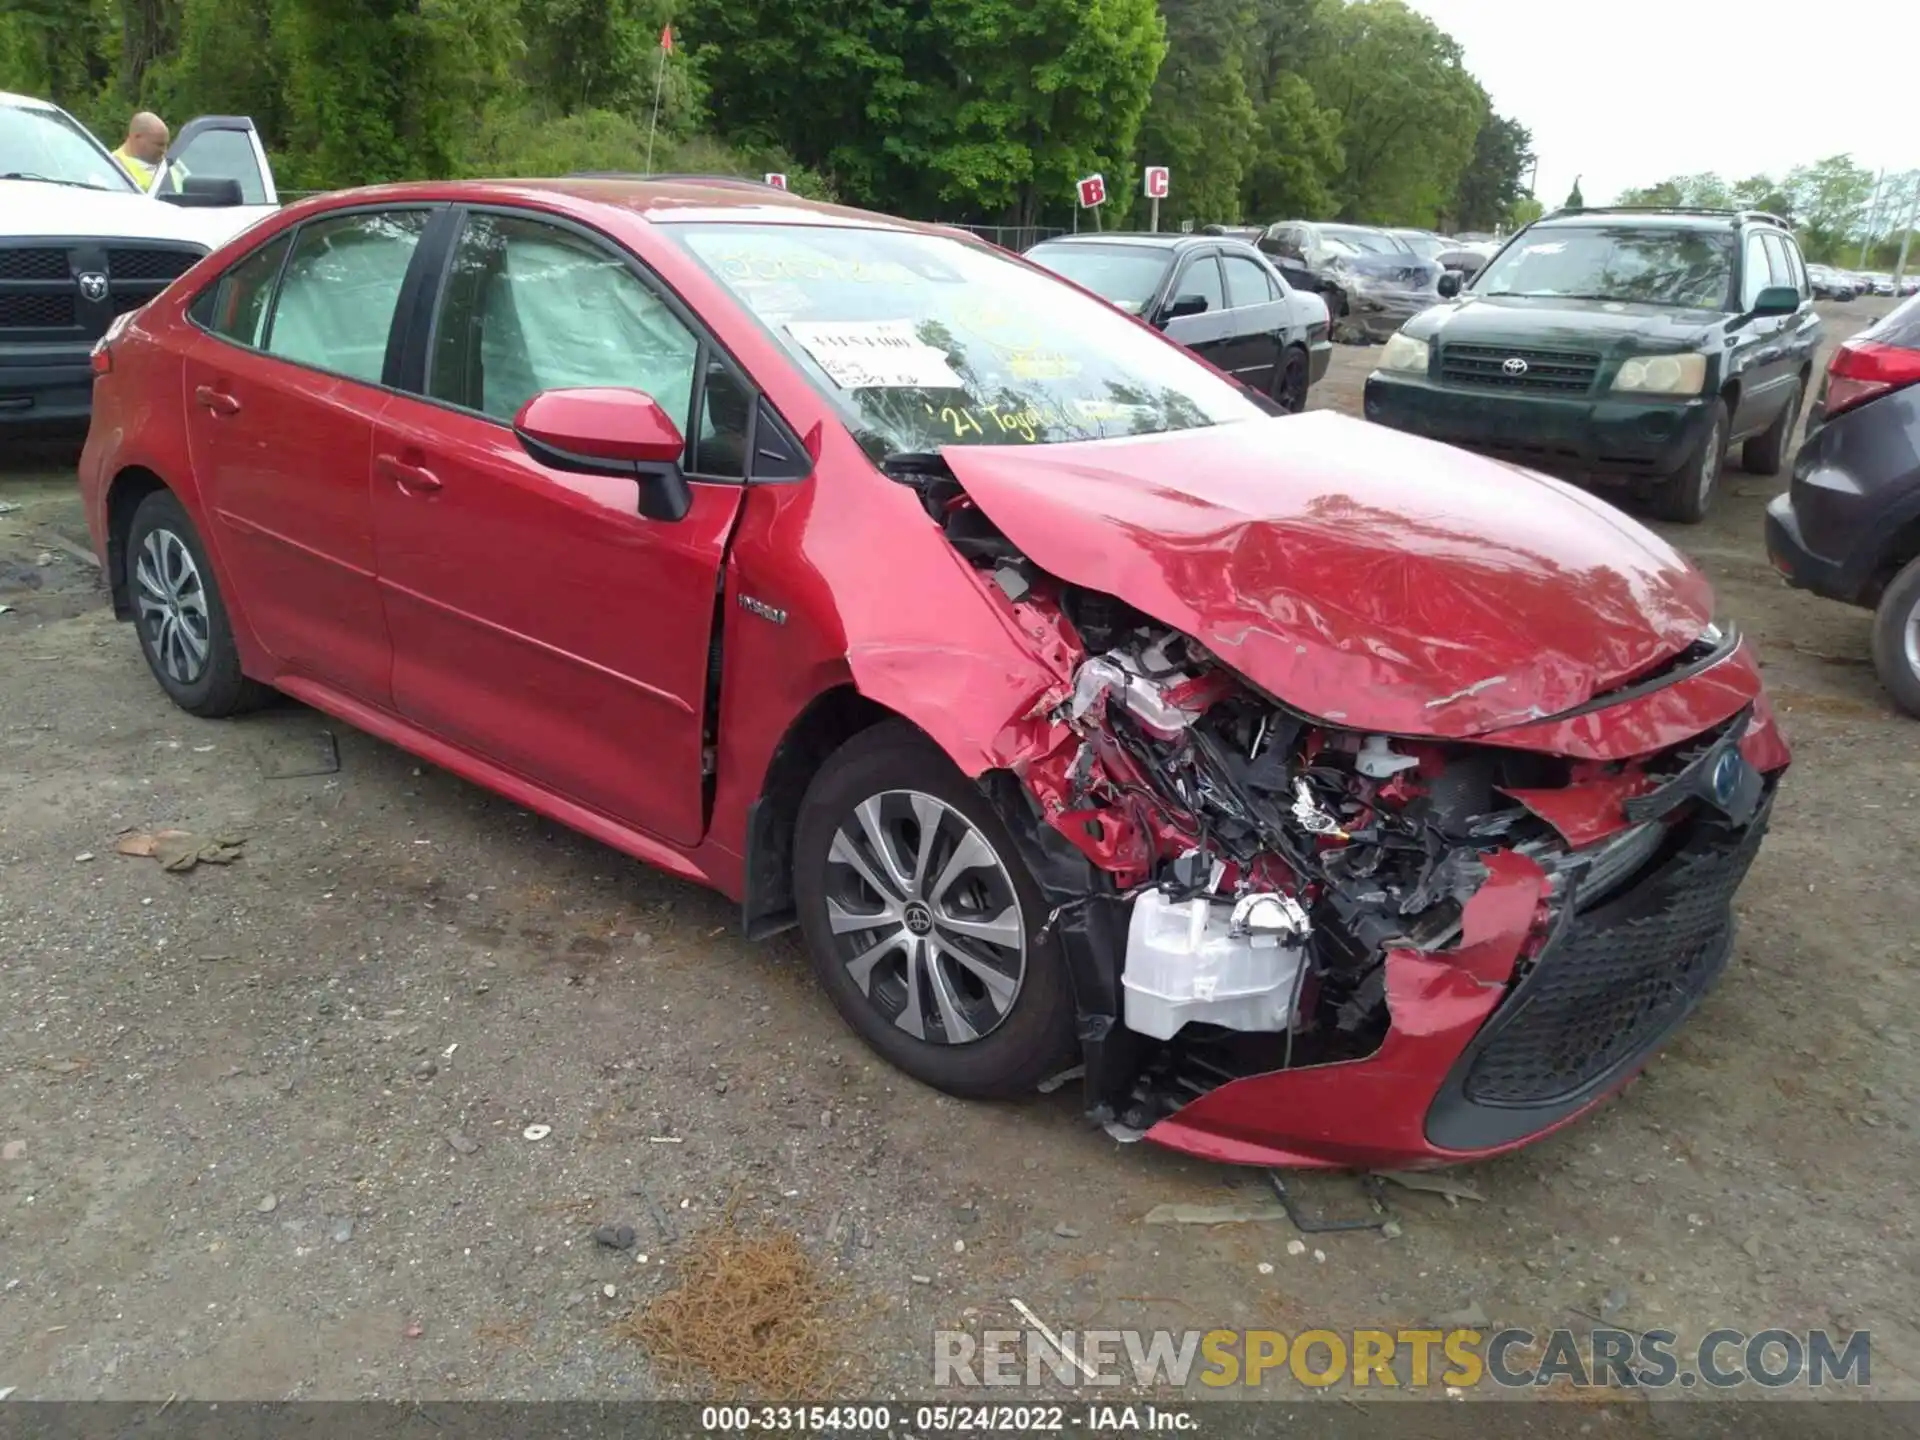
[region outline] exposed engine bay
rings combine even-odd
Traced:
[[[1079,996],[1089,1098],[1097,1116],[1142,1130],[1217,1084],[1248,1074],[1365,1057],[1379,1049],[1390,1025],[1386,960],[1391,952],[1443,955],[1461,944],[1463,915],[1499,854],[1522,857],[1544,877],[1530,942],[1512,983],[1565,909],[1598,906],[1667,852],[1675,807],[1656,808],[1579,846],[1517,795],[1597,785],[1622,798],[1655,794],[1739,737],[1745,714],[1681,750],[1616,764],[1576,761],[1534,750],[1360,733],[1300,714],[1251,683],[1203,646],[1111,596],[1066,584],[1034,567],[971,502],[935,456],[899,464],[953,544],[1005,603],[1019,628],[1064,653],[1063,684],[1038,707],[1063,743],[1014,769],[1024,795],[995,795],[1053,909],[1046,924],[1061,937]]]

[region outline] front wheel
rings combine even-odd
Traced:
[[[984,793],[927,740],[905,724],[889,724],[858,735],[824,764],[802,802],[795,835],[794,882],[801,927],[817,976],[844,1020],[880,1055],[913,1077],[944,1091],[965,1097],[1006,1097],[1030,1092],[1071,1056],[1074,1008],[1057,937],[1041,938],[1048,908]]]
[[[1710,509],[1725,456],[1729,418],[1728,407],[1723,399],[1715,399],[1707,428],[1699,445],[1677,472],[1665,480],[1653,494],[1655,513],[1661,518],[1681,523],[1693,524],[1702,521]]]
[[[1901,710],[1920,718],[1920,558],[1909,562],[1887,586],[1877,607],[1872,634],[1872,652],[1878,677]]]

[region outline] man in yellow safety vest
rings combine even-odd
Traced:
[[[142,191],[150,190],[156,169],[164,160],[170,138],[167,126],[155,113],[141,111],[130,120],[126,137],[120,148],[113,152],[113,157],[127,172]]]

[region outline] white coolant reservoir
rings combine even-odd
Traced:
[[[1244,935],[1233,934],[1234,906],[1203,897],[1172,902],[1163,891],[1149,890],[1134,900],[1123,977],[1126,1025],[1133,1030],[1160,1039],[1170,1039],[1190,1020],[1240,1031],[1275,1032],[1286,1030],[1305,951],[1307,932],[1305,918],[1290,899],[1274,896],[1284,914],[1297,918],[1290,932],[1269,922]]]

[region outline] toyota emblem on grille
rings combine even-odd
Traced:
[[[96,272],[85,272],[77,275],[78,286],[83,297],[89,301],[97,302],[106,298],[108,291],[107,275]]]
[[[1523,357],[1514,356],[1506,359],[1502,366],[1503,371],[1509,375],[1516,376],[1524,375],[1529,369],[1528,363]]]

